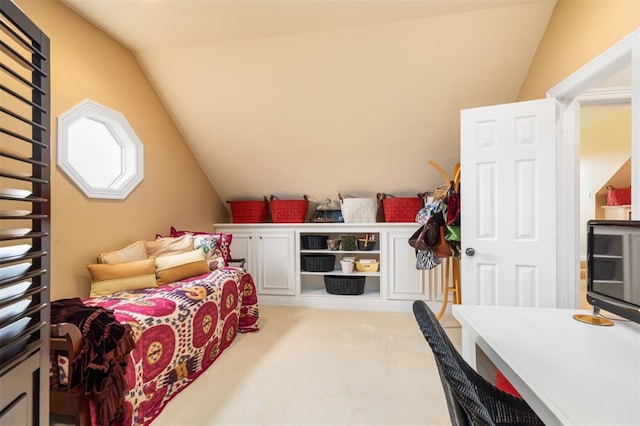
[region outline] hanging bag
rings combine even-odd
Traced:
[[[460,224],[460,193],[453,190],[454,186],[453,182],[451,182],[451,188],[448,195],[446,200],[447,208],[446,224],[455,226]]]
[[[418,251],[432,251],[436,257],[440,258],[451,257],[451,248],[449,243],[445,238],[446,228],[443,217],[442,212],[439,212],[431,216],[427,223],[414,232],[414,233],[409,239],[409,245],[413,247]]]
[[[441,233],[440,228],[442,228],[444,224],[443,216],[441,211],[438,211],[430,216],[426,224],[422,225],[409,239],[409,245],[413,247],[417,250],[427,251],[428,250],[432,250],[441,243]]]
[[[446,258],[452,256],[452,252],[450,244],[445,238],[445,225],[441,225],[438,229],[438,241],[436,245],[433,249],[434,253],[437,258]]]

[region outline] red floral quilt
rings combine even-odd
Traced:
[[[251,275],[241,268],[226,267],[201,276],[149,289],[125,292],[85,300],[86,305],[97,305],[114,311],[116,319],[122,323],[130,324],[136,339],[136,349],[131,353],[126,375],[129,391],[125,398],[127,415],[124,425],[147,425],[158,415],[169,401],[208,368],[233,341],[237,332],[250,332],[258,330],[258,305],[256,288]]]

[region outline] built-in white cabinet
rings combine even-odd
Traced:
[[[389,254],[389,274],[387,298],[397,300],[412,300],[421,299],[438,301],[443,300],[444,290],[444,279],[443,272],[444,264],[430,270],[416,270],[416,258],[415,249],[408,245],[408,239],[416,229],[411,229],[390,231],[388,236]]]
[[[433,309],[440,309],[444,293],[444,267],[440,266],[432,270],[424,271],[416,269],[416,258],[414,250],[408,243],[408,239],[420,225],[412,223],[372,223],[366,224],[320,223],[283,224],[264,223],[260,224],[214,224],[216,231],[233,234],[231,252],[232,258],[246,258],[246,269],[254,276],[261,304],[358,309],[404,311],[410,310],[411,303],[418,299],[427,301]],[[307,247],[304,242],[307,236],[331,239],[340,239],[344,237],[362,238],[368,236],[375,239],[375,244],[367,250],[340,247],[334,250],[321,246]],[[365,277],[364,291],[359,295],[331,294],[325,288],[326,275],[337,277]],[[348,273],[342,272],[340,261],[344,256],[353,256],[357,259],[371,259],[379,263],[377,270],[364,272],[355,271]],[[303,264],[308,256],[329,256],[331,265],[321,271],[310,271]]]
[[[255,232],[254,244],[255,250],[255,266],[256,270],[257,286],[259,294],[285,295],[295,295],[295,264],[291,258],[291,254],[295,249],[294,232],[291,230],[281,230],[276,232],[264,231]]]
[[[230,231],[233,235],[231,250],[232,258],[245,258],[245,266],[255,279],[259,294],[276,295],[295,295],[295,264],[291,255],[295,249],[294,231],[290,229],[264,230],[253,230]],[[219,231],[221,226],[216,226]]]
[[[316,296],[328,296],[325,286],[325,279],[329,278],[344,279],[355,278],[364,280],[364,289],[362,295],[354,295],[332,294],[333,297],[357,297],[375,299],[381,299],[381,277],[386,268],[386,259],[381,255],[382,237],[380,232],[370,232],[354,231],[354,229],[332,227],[330,232],[299,231],[299,278],[301,295]],[[344,247],[342,242],[336,249],[327,248],[317,248],[306,246],[304,241],[313,236],[322,240],[336,240],[351,239],[354,243],[355,247]],[[348,257],[359,261],[367,259],[377,262],[378,267],[370,271],[357,271],[355,264],[352,271],[346,273],[342,271],[341,261]],[[315,271],[305,267],[305,261],[318,257],[329,257],[333,264],[330,271]],[[366,236],[371,239],[367,241],[368,250],[358,246],[358,240],[362,240]]]

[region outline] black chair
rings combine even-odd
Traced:
[[[524,400],[502,391],[484,379],[468,364],[464,360],[455,348],[431,310],[424,301],[418,300],[413,303],[413,310],[418,324],[434,355],[443,387],[452,425],[527,425],[544,424]]]

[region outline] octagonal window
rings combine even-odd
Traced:
[[[85,100],[58,117],[58,165],[77,186],[90,198],[125,199],[143,179],[143,146],[124,116],[120,113],[90,100]]]

